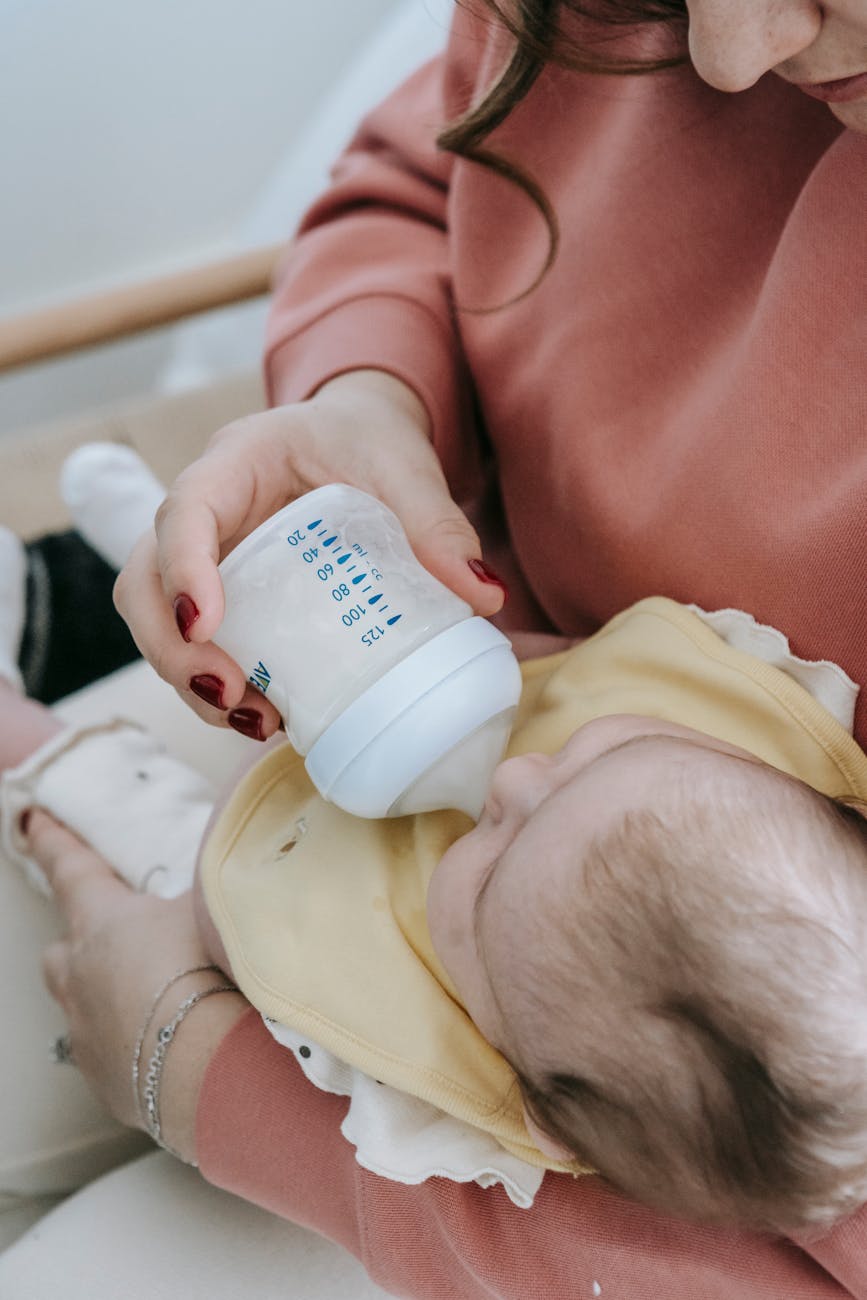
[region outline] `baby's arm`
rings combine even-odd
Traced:
[[[63,729],[63,723],[45,706],[23,696],[5,679],[0,678],[0,772],[16,767]],[[198,925],[210,959],[231,977],[231,970],[220,940],[202,899],[197,872],[194,891],[194,901]],[[223,801],[219,801],[205,831],[206,836]],[[262,751],[257,749],[255,757],[260,759]]]
[[[0,677],[0,772],[15,767],[61,730],[64,724],[45,706],[20,694],[7,679]]]
[[[159,741],[135,723],[114,719],[77,726],[67,725],[40,704],[19,695],[0,681],[0,834],[6,855],[23,869],[35,887],[47,892],[47,884],[28,853],[19,827],[29,808],[42,808],[92,846],[133,889],[171,898],[190,889],[198,846],[215,800],[210,782],[193,768],[169,755]]]
[[[4,679],[0,678],[0,772],[16,767],[63,729],[63,723],[46,707],[19,694],[17,690]],[[210,960],[231,977],[231,970],[220,940],[202,899],[197,873],[195,878],[194,901],[197,923]],[[205,831],[205,837],[221,805],[219,801]],[[255,757],[260,759],[262,750],[257,749]],[[132,830],[135,825],[133,809]]]

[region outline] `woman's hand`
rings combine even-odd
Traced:
[[[247,683],[240,667],[210,641],[222,620],[225,603],[216,564],[258,525],[297,496],[330,482],[347,482],[379,498],[400,517],[420,562],[482,615],[495,614],[503,603],[504,589],[484,567],[469,567],[481,557],[478,537],[449,494],[440,465],[429,439],[428,418],[420,401],[405,384],[382,371],[357,371],[332,379],[308,402],[278,408],[234,422],[215,435],[205,453],[177,478],[157,516],[155,533],[141,540],[117,582],[114,599],[144,657],[207,722],[230,726],[262,740],[275,732],[280,719],[272,704]]]
[[[28,822],[29,851],[45,872],[66,924],[66,937],[45,950],[44,971],[49,992],[59,1002],[67,1018],[74,1063],[111,1114],[130,1127],[141,1127],[132,1081],[132,1062],[136,1043],[158,990],[174,974],[210,961],[195,926],[189,894],[170,901],[134,892],[114,874],[108,864],[63,826],[36,809]],[[162,1128],[166,1141],[189,1161],[195,1158],[194,1130],[196,1100],[208,1061],[222,1038],[248,1006],[239,993],[211,997],[196,1006],[179,1031],[166,1058],[161,1093]],[[144,1048],[142,1074],[151,1051],[157,1026],[170,1019],[180,1002],[193,991],[226,981],[218,973],[202,972],[177,983],[161,1005]]]

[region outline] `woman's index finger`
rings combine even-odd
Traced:
[[[44,873],[60,908],[70,925],[73,925],[86,899],[92,899],[94,887],[106,890],[123,889],[127,888],[103,859],[68,828],[37,807],[32,812],[27,825],[28,853]]]
[[[223,619],[224,603],[223,591],[217,567],[220,556],[220,528],[218,519],[209,503],[193,494],[180,494],[172,490],[163,504],[156,520],[157,558],[162,584],[168,603],[175,606],[179,625],[187,640],[202,642],[209,641]]]
[[[250,512],[256,491],[255,476],[237,463],[237,457],[229,447],[219,445],[210,449],[178,477],[158,511],[155,523],[160,574],[167,599],[172,605],[183,595],[193,604],[181,614],[194,616],[188,624],[188,639],[201,643],[210,640],[222,620],[224,609],[223,591],[217,568],[225,544],[250,528]]]

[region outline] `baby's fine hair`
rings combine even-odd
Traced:
[[[536,1028],[512,1056],[529,1111],[542,1129],[629,1195],[671,1214],[780,1232],[826,1227],[867,1200],[867,823],[858,810],[824,796],[772,768],[734,760],[724,780],[685,770],[667,786],[662,805],[628,814],[576,863],[573,899],[550,910],[548,931],[528,946],[549,958],[516,992]]]

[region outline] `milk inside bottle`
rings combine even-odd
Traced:
[[[508,639],[435,578],[416,560],[398,518],[379,501],[350,485],[332,484],[298,498],[245,538],[219,565],[226,601],[226,616],[213,640],[233,657],[282,715],[289,740],[304,758],[309,775],[323,796],[349,812],[366,817],[395,816],[441,808],[458,808],[478,818],[492,772],[504,753],[521,689],[520,672]]]

